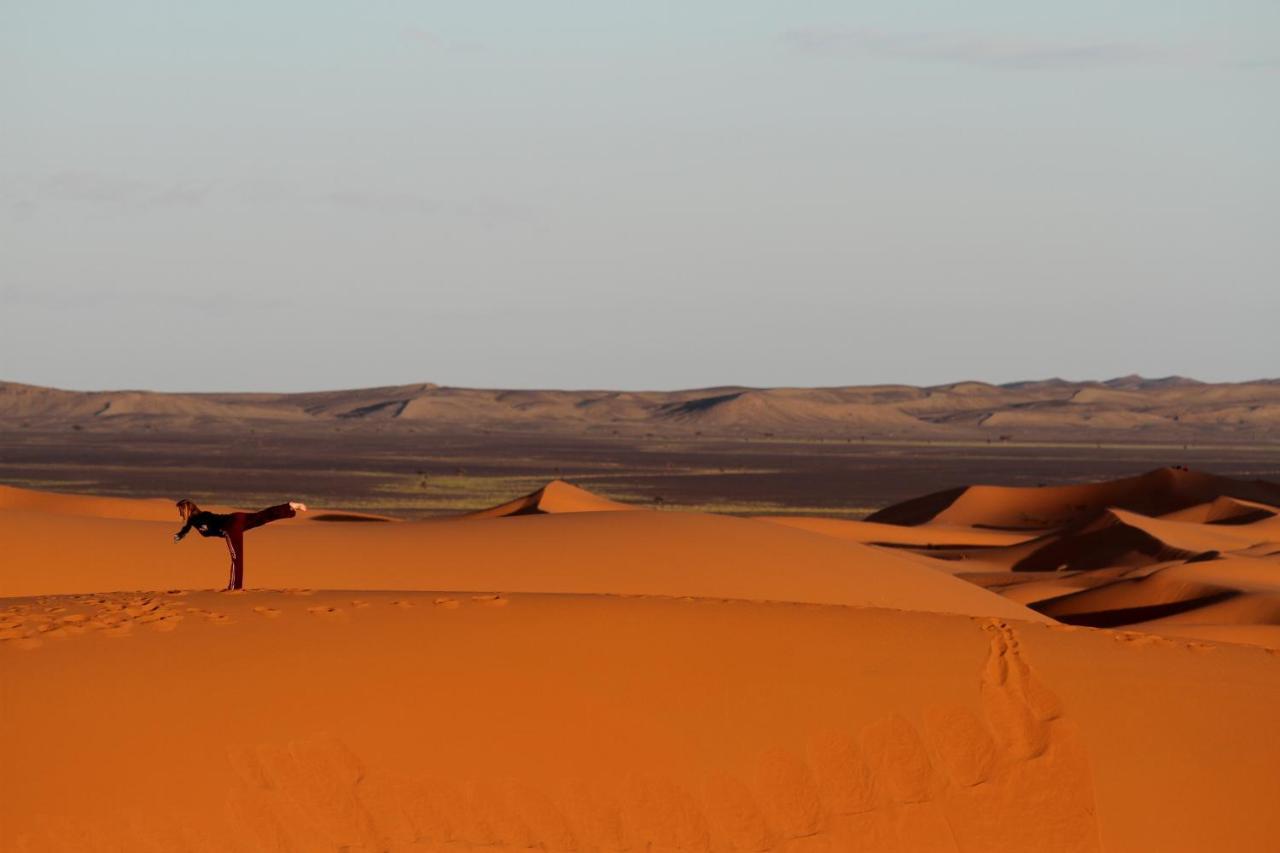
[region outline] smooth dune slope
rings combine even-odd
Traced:
[[[1280,514],[1280,508],[1261,503],[1220,496],[1212,501],[1161,515],[1164,520],[1199,523],[1228,524],[1249,523]]]
[[[1152,508],[1191,501],[1162,519],[1107,505],[1050,530],[997,531],[956,518],[917,525],[747,518],[629,509],[559,481],[475,518],[369,524],[279,523],[246,534],[248,591],[220,594],[228,562],[221,540],[171,541],[179,523],[171,503],[0,491],[0,675],[0,851],[379,853],[383,851],[699,851],[1026,853],[1030,851],[1271,851],[1280,832],[1280,736],[1280,518],[1252,497],[1227,506],[1203,478],[1147,476],[1148,497],[1127,491],[1127,501]],[[969,509],[1010,511],[1001,501],[969,501]]]
[[[466,514],[463,518],[490,518],[552,513],[619,511],[636,510],[641,508],[608,499],[558,479],[529,494],[494,507]]]
[[[6,691],[0,749],[5,769],[0,824],[5,849],[19,851],[517,851],[1048,851],[1269,851],[1280,832],[1280,749],[1272,714],[1280,699],[1280,658],[1263,650],[951,615],[828,606],[592,596],[246,592],[59,597],[6,601],[0,631],[27,624],[49,626],[39,638],[0,643]]]
[[[1080,485],[1032,487],[968,486],[936,493],[888,507],[869,516],[867,521],[908,525],[932,523],[1000,528],[1014,530],[1046,530],[1082,520],[1106,509],[1119,508],[1154,516],[1172,512],[1226,496],[1280,506],[1280,485],[1262,481],[1244,481],[1174,468],[1163,468],[1135,477]]]
[[[932,525],[912,527],[874,522],[799,516],[759,516],[760,520],[797,528],[839,539],[864,543],[929,548],[962,547],[992,547],[1018,544],[1032,537],[1034,533],[1018,533],[962,526]]]
[[[348,589],[440,589],[696,596],[866,605],[1028,619],[1043,618],[1021,606],[901,555],[759,521],[693,513],[655,512],[581,512],[497,518],[378,524],[280,524],[251,531],[245,536],[246,584],[258,588],[305,587]],[[0,579],[0,595],[41,595],[90,591],[216,588],[226,583],[228,558],[221,540],[192,537],[175,547],[171,537],[178,524],[82,517],[10,509],[0,512],[0,534],[9,545],[10,562]]]

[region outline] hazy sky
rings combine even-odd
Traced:
[[[142,387],[169,390],[297,390],[426,381],[469,386],[669,388],[717,384],[814,385],[1181,373],[1214,380],[1280,375],[1280,4],[1273,0],[725,2],[359,2],[3,0],[0,24],[0,378],[72,388]]]

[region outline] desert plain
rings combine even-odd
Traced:
[[[1128,378],[1107,383],[964,384],[933,389],[719,390],[674,394],[478,392],[423,386],[307,396],[87,394],[6,384],[0,391],[0,528],[6,553],[0,580],[0,848],[5,850],[218,851],[1118,851],[1275,850],[1280,821],[1280,442],[1275,381],[1228,386]],[[311,511],[246,534],[247,590],[225,593],[227,552],[217,540],[172,541],[182,496],[218,511],[305,498]]]

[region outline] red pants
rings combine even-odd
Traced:
[[[254,513],[236,512],[231,514],[231,522],[224,534],[231,560],[230,577],[228,589],[238,590],[243,588],[244,555],[243,542],[243,532],[261,526],[275,520],[294,517],[296,512],[286,503],[264,509]]]

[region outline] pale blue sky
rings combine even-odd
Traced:
[[[1183,373],[1215,381],[1280,375],[1280,4],[1270,0],[1018,2],[435,2],[79,2],[7,0],[0,20],[0,378],[75,388],[142,387],[170,390],[295,390],[426,381],[471,386],[667,388],[717,384],[814,385]]]

